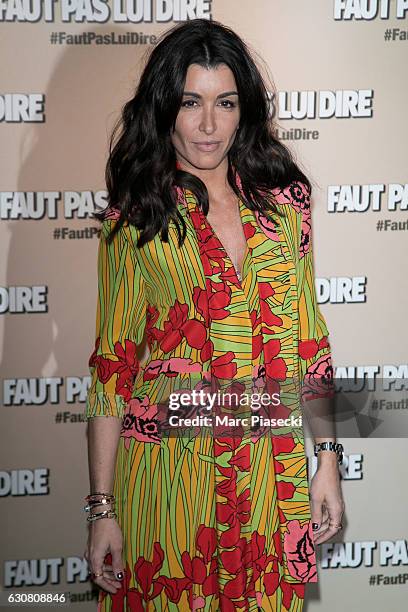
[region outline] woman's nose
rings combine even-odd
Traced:
[[[216,128],[215,117],[213,109],[205,109],[204,107],[201,119],[200,129],[206,133],[213,133]]]

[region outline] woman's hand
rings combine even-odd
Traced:
[[[121,530],[115,518],[102,518],[90,523],[89,528],[87,548],[84,555],[87,560],[92,581],[107,592],[114,594],[121,588],[121,584],[124,574],[122,556],[123,542],[123,538]],[[104,562],[105,556],[111,552],[112,560],[112,565],[106,565]]]
[[[341,529],[341,522],[345,507],[341,490],[339,468],[337,456],[329,451],[321,451],[317,470],[312,480],[310,488],[310,496],[312,524],[318,524],[318,529],[313,530],[315,544],[320,544],[328,540]],[[323,456],[326,452],[331,454]]]

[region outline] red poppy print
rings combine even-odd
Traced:
[[[265,358],[266,365],[268,370],[268,376],[277,380],[285,380],[286,377],[287,367],[286,363],[282,357],[277,357],[280,353],[281,347],[281,343],[279,339],[273,339],[273,338],[265,342],[263,347]]]
[[[316,339],[311,339],[309,340],[303,340],[299,342],[299,354],[302,359],[306,360],[311,358],[315,356],[319,349],[319,345]]]
[[[214,376],[218,378],[228,379],[232,379],[236,374],[237,370],[237,366],[234,360],[235,356],[233,352],[230,351],[224,355],[218,357],[214,359],[211,364],[211,368]]]
[[[189,308],[187,304],[183,304],[176,300],[169,310],[168,319],[164,322],[163,329],[159,329],[150,325],[148,329],[150,341],[150,345],[153,343],[153,339],[158,342],[159,346],[164,353],[169,353],[179,346],[184,337],[190,347],[201,349],[205,344],[207,337],[207,330],[203,322],[189,317]]]
[[[89,360],[89,367],[95,367],[98,378],[104,385],[110,380],[113,375],[117,376],[115,384],[115,392],[123,397],[127,402],[130,398],[132,393],[134,380],[139,370],[139,361],[137,355],[137,345],[132,341],[128,339],[124,339],[124,348],[120,342],[116,342],[114,346],[114,354],[107,356],[98,354],[101,338],[97,337],[94,350]],[[111,358],[116,356],[116,359]]]

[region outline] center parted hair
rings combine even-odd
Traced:
[[[120,210],[120,216],[109,237],[109,241],[126,221],[141,229],[137,246],[141,247],[159,232],[163,241],[168,241],[168,224],[171,219],[176,223],[179,245],[185,240],[185,222],[177,209],[175,185],[192,190],[205,215],[209,209],[208,193],[204,183],[197,176],[176,167],[176,155],[171,136],[181,104],[188,67],[194,63],[209,69],[225,64],[232,70],[236,82],[240,107],[239,129],[228,154],[228,181],[237,196],[243,197],[237,186],[234,172],[239,172],[246,207],[265,213],[276,210],[272,199],[264,194],[277,187],[284,188],[296,179],[311,188],[310,182],[295,162],[289,149],[278,140],[270,114],[268,94],[264,81],[244,41],[228,27],[216,21],[194,19],[173,27],[162,35],[150,54],[133,96],[123,107],[121,115],[112,132],[105,174],[109,206]],[[105,211],[94,214],[98,220],[103,221]]]

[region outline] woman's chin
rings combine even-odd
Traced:
[[[218,154],[216,155],[208,153],[203,153],[205,154],[196,155],[188,161],[193,167],[202,170],[211,170],[215,169],[224,161],[224,157]]]

